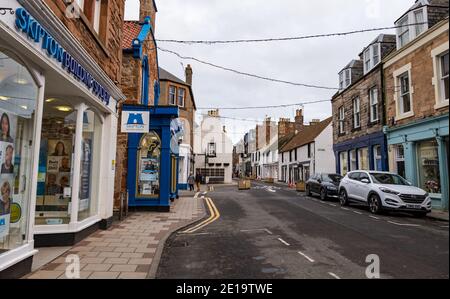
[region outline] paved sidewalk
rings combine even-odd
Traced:
[[[449,222],[449,213],[447,212],[442,211],[438,210],[433,210],[431,213],[427,214],[428,217],[436,220],[444,221]]]
[[[170,213],[147,212],[132,213],[127,219],[112,226],[109,230],[96,232],[48,264],[36,271],[24,277],[30,279],[62,279],[66,278],[65,272],[68,265],[65,260],[68,255],[78,255],[80,259],[80,278],[97,279],[145,279],[154,263],[159,263],[159,257],[155,255],[159,246],[171,232],[187,225],[204,216],[204,208],[201,198],[196,198],[190,197],[181,197],[175,203]]]

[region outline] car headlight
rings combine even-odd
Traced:
[[[382,187],[380,187],[380,190],[385,193],[389,194],[400,195],[400,193],[396,191],[386,188]]]
[[[329,190],[336,191],[337,189],[337,187],[333,186],[327,186],[328,191]]]

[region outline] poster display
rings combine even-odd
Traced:
[[[17,116],[0,108],[0,163],[1,167],[0,174],[0,238],[9,235],[10,220],[11,212],[11,207],[13,203],[14,183],[14,156],[15,146],[14,144],[15,138],[14,134],[17,126]]]
[[[82,142],[81,165],[80,188],[79,194],[80,198],[79,211],[83,211],[89,209],[90,190],[91,174],[92,152],[92,139],[88,138],[83,138]]]

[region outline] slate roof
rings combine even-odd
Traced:
[[[299,132],[287,143],[281,148],[280,152],[287,152],[305,145],[313,142],[325,129],[332,121],[332,117],[330,117],[314,125],[306,126],[303,130]]]
[[[160,67],[159,68],[159,74],[160,80],[172,81],[173,82],[188,86],[188,84],[183,80],[170,73],[164,69]]]

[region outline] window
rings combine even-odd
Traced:
[[[289,162],[292,162],[292,151],[290,151],[289,154]]]
[[[368,73],[368,72],[376,66],[380,61],[380,43],[376,43],[366,48],[363,55],[364,59],[364,74]]]
[[[377,171],[382,171],[382,159],[381,146],[379,145],[377,145],[373,147],[374,161],[374,170]]]
[[[408,16],[405,16],[404,18],[397,23],[398,29],[398,40],[399,48],[400,48],[407,44],[409,41],[410,40],[409,35]]]
[[[429,193],[433,194],[438,197],[441,195],[441,180],[439,166],[438,146],[437,141],[434,139],[421,142],[417,143],[419,170],[419,187],[425,190]]]
[[[345,175],[348,171],[348,165],[347,156],[347,152],[343,152],[339,153],[340,170],[340,174],[343,175]]]
[[[339,134],[345,134],[345,109],[343,106],[339,108]]]
[[[358,155],[359,169],[362,170],[370,170],[369,159],[369,149],[367,148],[361,148],[359,149],[358,150]]]
[[[297,149],[295,149],[294,151],[295,155],[294,153],[295,157],[295,161],[297,161],[298,160],[297,155]]]
[[[185,89],[183,88],[178,88],[178,106],[183,107],[185,106]]]
[[[357,160],[356,151],[357,150],[351,150],[350,153],[350,171],[353,171],[358,170]]]
[[[378,91],[376,87],[373,88],[369,90],[370,110],[370,122],[375,122],[379,120],[379,112],[378,96]]]
[[[351,71],[350,69],[346,69],[345,71],[345,75],[346,87],[348,87],[351,83]]]
[[[423,32],[425,28],[424,24],[422,24],[424,21],[424,14],[422,9],[421,9],[414,12],[415,28],[415,32],[416,36],[418,36]]]
[[[373,66],[376,66],[380,61],[380,53],[379,48],[380,50],[380,44],[377,43],[377,44],[372,45],[373,64]]]
[[[360,128],[361,124],[360,104],[360,99],[361,98],[357,97],[353,99],[353,120],[354,128]]]
[[[371,68],[371,48],[369,47],[364,53],[364,59],[365,73],[367,73]]]
[[[283,164],[284,162],[284,153],[281,154],[282,162]]]
[[[77,3],[81,10],[92,25],[95,31],[95,32],[99,33],[100,29],[100,20],[101,14],[102,0],[77,0]]]
[[[349,86],[351,83],[351,70],[352,69],[348,68],[339,73],[339,89],[342,90]]]
[[[216,143],[212,142],[211,141],[208,145],[208,156],[213,157],[217,156],[216,155]]]
[[[399,111],[400,115],[406,114],[412,111],[411,106],[410,87],[410,83],[409,72],[406,72],[399,76],[398,81],[400,90],[399,97]]]
[[[447,52],[447,53],[439,57],[440,65],[440,83],[439,81],[441,92],[440,91],[441,100],[442,102],[447,101],[448,103],[449,99],[449,52]]]
[[[403,145],[398,145],[394,147],[394,154],[395,166],[395,170],[397,174],[403,177],[405,177],[406,173],[405,170],[405,166],[404,149]]]
[[[340,73],[339,74],[339,88],[340,90],[344,89],[344,73],[342,72]]]
[[[169,86],[169,105],[176,105],[176,87],[174,86]]]
[[[161,141],[156,132],[152,131],[143,136],[140,143],[137,160],[138,161],[137,168],[137,197],[152,197],[160,195],[160,184],[159,180],[160,174],[161,145]]]

